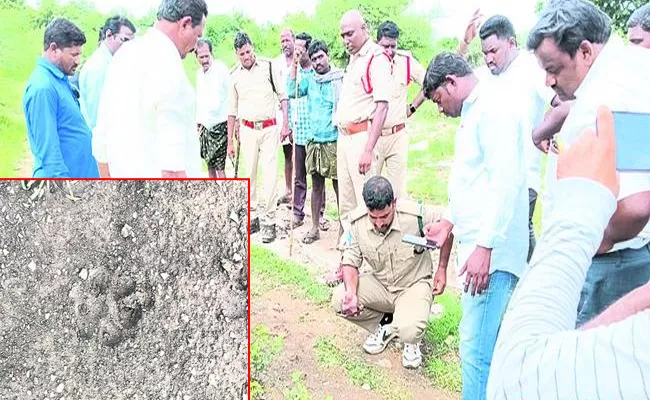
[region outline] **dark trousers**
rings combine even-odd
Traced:
[[[533,224],[533,217],[535,210],[538,193],[533,189],[529,188],[529,245],[528,262],[530,261],[536,245],[536,237]]]
[[[588,271],[578,307],[578,312],[576,326],[579,327],[593,319],[604,311],[615,302],[634,290],[650,281],[650,243],[640,249],[624,249],[610,253],[595,256]]]
[[[285,180],[286,190],[285,195],[290,197],[292,193],[293,165],[292,155],[293,151],[293,147],[290,143],[289,145],[283,145],[283,150],[285,165],[284,164]]]
[[[294,211],[294,216],[299,220],[303,220],[305,216],[304,209],[306,199],[307,191],[306,153],[306,146],[300,145],[296,145],[295,155],[296,159],[295,162],[296,166],[295,175],[295,192],[293,197]],[[317,215],[312,217],[317,218]]]

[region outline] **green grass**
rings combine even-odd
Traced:
[[[437,297],[435,301],[443,306],[444,310],[440,318],[431,320],[427,327],[424,340],[433,346],[433,351],[427,358],[425,362],[425,372],[432,380],[435,386],[451,392],[460,392],[461,388],[461,375],[458,351],[459,341],[459,326],[462,315],[462,311],[458,294],[448,291],[444,295]]]
[[[251,359],[251,395],[252,399],[259,399],[263,398],[265,391],[262,382],[262,375],[276,356],[279,355],[284,345],[284,337],[271,334],[266,326],[262,325],[258,325],[251,330],[251,347],[250,351]]]
[[[441,117],[432,120],[421,118],[413,121],[410,137],[411,150],[409,154],[408,173],[408,191],[412,198],[432,204],[446,204],[448,199],[447,192],[447,185],[450,168],[450,161],[453,157],[455,132],[458,122]]]
[[[335,345],[332,337],[319,337],[316,342],[315,347],[316,355],[320,364],[326,367],[333,368],[343,368],[350,382],[354,385],[360,387],[366,386],[380,394],[383,398],[399,400],[404,399],[412,399],[411,395],[391,386],[391,379],[377,368],[367,363],[360,358],[342,351]]]
[[[302,373],[296,370],[292,375],[292,387],[284,392],[284,398],[288,400],[308,400],[311,398],[308,390],[305,384]]]
[[[305,267],[295,262],[280,258],[271,251],[259,246],[251,245],[251,272],[256,274],[264,278],[269,278],[274,284],[281,285],[293,285],[297,290],[297,294],[312,301],[317,304],[322,305],[328,303],[331,296],[331,290],[322,284],[317,282],[312,276],[310,271]]]
[[[26,34],[24,24],[18,23],[21,18],[25,18],[26,14],[23,10],[9,9],[0,9],[0,19],[6,23],[0,24],[0,86],[3,90],[0,90],[0,177],[12,177],[17,175],[21,162],[27,155],[28,148],[26,130],[22,107],[22,99],[26,83],[33,69],[39,52],[42,48],[41,40],[35,34]]]

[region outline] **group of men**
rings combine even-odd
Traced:
[[[324,217],[326,180],[333,180],[339,211],[342,255],[331,303],[337,313],[371,332],[362,347],[370,354],[380,354],[396,337],[404,343],[402,361],[405,368],[418,368],[423,361],[420,348],[433,297],[444,292],[453,243],[457,243],[457,267],[464,283],[460,329],[463,399],[540,398],[648,398],[648,343],[650,283],[650,173],[615,172],[614,130],[610,110],[650,113],[650,40],[650,6],[641,7],[629,18],[629,46],[612,37],[610,19],[589,0],[554,0],[543,10],[526,43],[533,56],[519,48],[512,23],[501,15],[492,16],[481,27],[475,13],[458,52],[437,54],[426,70],[406,51],[398,50],[399,28],[390,20],[380,25],[374,42],[362,14],[354,9],[341,16],[340,35],[351,60],[343,71],[330,64],[328,45],[304,32],[297,35],[287,29],[280,34],[283,54],[274,61],[257,56],[249,35],[238,31],[233,45],[239,63],[228,73],[212,56],[212,43],[200,39],[208,12],[204,0],[162,0],[154,28],[134,41],[135,27],[122,18],[111,19],[101,33],[102,44],[80,75],[81,99],[77,99],[66,76],[74,74],[86,36],[69,21],[57,19],[45,30],[45,50],[26,88],[24,104],[30,143],[35,160],[34,177],[200,177],[200,156],[207,161],[211,176],[223,176],[227,154],[237,161],[242,150],[244,177],[251,179],[251,211],[258,214],[264,242],[276,239],[276,211],[280,203],[292,203],[294,227],[304,224],[308,175],[312,178],[311,208],[312,226],[302,241],[312,244],[329,225]],[[407,200],[408,119],[427,98],[444,114],[460,120],[449,184],[449,203],[445,214],[436,216],[430,208]],[[531,217],[541,188],[541,152],[548,152],[544,205],[543,235],[536,247]],[[478,32],[488,71],[473,70],[463,56]],[[183,69],[182,59],[192,51],[198,56],[197,99]],[[285,159],[285,194],[279,197],[277,181],[278,150],[282,145]],[[414,82],[423,88],[411,104],[407,100],[409,84]],[[406,234],[425,240],[419,246],[403,242]],[[256,179],[261,166],[265,173],[259,197]],[[438,269],[434,271],[432,250],[440,250]]]
[[[68,76],[74,76],[79,65],[86,34],[72,22],[62,18],[54,19],[45,29],[44,50],[27,84],[23,101],[29,142],[34,160],[33,178],[170,178],[203,177],[199,133],[220,128],[221,116],[211,110],[200,109],[196,112],[196,95],[184,70],[183,59],[197,48],[197,41],[202,36],[208,12],[205,0],[162,0],[154,26],[144,34],[135,39],[136,28],[128,19],[119,16],[111,17],[101,29],[98,48],[84,65],[78,77],[78,92],[70,83]],[[220,145],[203,134],[205,147],[211,149]],[[200,99],[212,99],[213,90],[200,93]],[[199,59],[204,54],[201,46],[198,50]],[[225,141],[221,153],[225,154]]]
[[[650,324],[650,171],[616,173],[613,111],[649,113],[650,61],[650,5],[642,7],[629,18],[629,46],[612,37],[610,18],[587,0],[567,0],[550,3],[531,32],[527,44],[534,57],[519,49],[512,23],[499,14],[488,19],[478,32],[489,73],[472,69],[462,54],[446,52],[437,55],[428,66],[422,92],[446,115],[460,120],[449,184],[449,202],[446,213],[434,217],[432,210],[403,200],[390,180],[376,174],[363,185],[363,205],[351,212],[350,240],[344,247],[338,274],[343,282],[334,291],[331,304],[338,314],[370,332],[362,347],[368,354],[381,354],[395,337],[404,342],[402,361],[405,368],[419,367],[423,359],[419,347],[426,327],[433,295],[444,292],[452,244],[457,242],[457,267],[464,283],[460,343],[463,399],[540,398],[649,398],[646,388],[650,383],[647,342],[642,333]],[[548,152],[542,239],[536,247],[531,217],[541,185],[540,153]],[[476,18],[472,20],[459,53],[466,49],[478,30]],[[426,245],[413,245],[402,242],[405,234],[424,237]],[[440,249],[438,269],[434,271],[429,248]],[[384,117],[377,101],[376,113]],[[343,19],[340,33],[347,31]]]

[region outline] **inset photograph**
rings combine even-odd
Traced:
[[[0,398],[5,399],[248,399],[248,183],[243,181],[0,181],[0,378]]]

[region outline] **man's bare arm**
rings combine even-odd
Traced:
[[[608,225],[605,231],[604,238],[598,253],[602,254],[607,252],[617,243],[623,242],[634,238],[639,234],[648,223],[650,219],[650,191],[635,194],[618,201],[617,208]]]
[[[357,291],[359,278],[359,274],[358,269],[352,266],[348,265],[341,265],[341,268],[343,276],[343,281],[346,289],[346,293],[352,295],[352,294],[356,295]]]
[[[533,142],[538,148],[542,142],[552,139],[554,135],[560,131],[569,113],[572,103],[573,102],[563,102],[558,106],[551,109],[544,120],[533,132]]]

